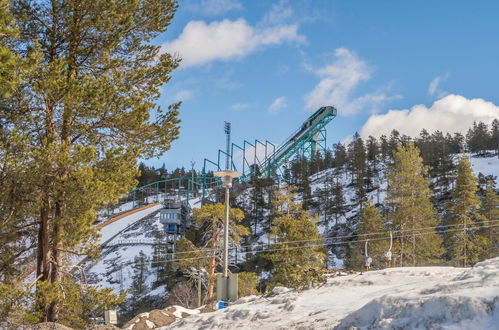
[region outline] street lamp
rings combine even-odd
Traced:
[[[238,172],[229,170],[225,170],[223,171],[219,171],[214,173],[215,176],[223,178],[223,186],[225,189],[225,206],[224,237],[224,244],[223,267],[223,276],[226,277],[228,276],[228,251],[229,229],[229,192],[232,185],[232,180],[241,176],[242,174]]]
[[[232,180],[243,175],[239,172],[228,170],[220,171],[214,173],[215,176],[223,178],[223,186],[225,189],[225,205],[224,238],[223,265],[223,274],[222,278],[217,281],[217,298],[220,300],[237,300],[237,277],[235,280],[235,287],[228,287],[232,281],[228,281],[228,253],[229,231],[229,192],[232,185]],[[229,299],[231,295],[232,299]]]

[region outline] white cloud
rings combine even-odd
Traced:
[[[234,0],[203,0],[198,4],[191,4],[188,8],[192,11],[200,13],[206,16],[215,16],[227,13],[227,12],[234,11],[242,10],[243,8],[242,4],[238,1]]]
[[[321,79],[314,89],[305,96],[306,108],[311,110],[315,110],[322,106],[332,105],[337,107],[340,115],[349,115],[357,113],[364,109],[368,109],[372,112],[377,111],[381,105],[395,98],[400,98],[400,96],[390,96],[380,91],[369,93],[352,99],[351,94],[359,84],[370,79],[372,70],[367,63],[360,59],[352,52],[345,48],[337,48],[334,52],[335,59],[333,63],[317,69],[310,69]]]
[[[268,109],[269,113],[276,114],[280,110],[286,107],[287,107],[287,98],[284,96],[283,96],[275,99],[269,107]]]
[[[429,95],[433,96],[434,95],[438,92],[438,97],[440,97],[440,98],[448,94],[446,93],[448,92],[442,91],[439,88],[439,87],[442,82],[448,78],[448,72],[447,74],[441,75],[434,78],[430,83],[428,90]]]
[[[361,130],[361,136],[364,137],[371,135],[378,137],[383,134],[388,135],[394,128],[401,133],[411,136],[419,136],[420,131],[424,128],[430,132],[439,131],[452,133],[456,132],[465,133],[471,127],[474,121],[480,121],[489,124],[495,119],[499,119],[499,107],[492,103],[479,98],[475,99],[468,99],[462,96],[452,94],[434,102],[432,106],[428,108],[423,105],[416,105],[409,109],[397,110],[391,110],[384,114],[376,115],[372,115],[363,126]]]
[[[237,103],[232,105],[231,104],[230,109],[236,111],[240,111],[245,109],[249,107],[249,104],[245,103]]]
[[[240,19],[233,21],[224,18],[224,20],[207,23],[203,21],[192,21],[187,24],[178,38],[172,41],[167,42],[162,45],[162,51],[177,54],[182,58],[181,67],[186,67],[195,66],[218,60],[229,60],[243,57],[248,54],[268,46],[277,45],[289,42],[302,43],[306,41],[306,38],[298,33],[298,25],[282,25],[265,28],[256,28],[248,24],[244,19]]]
[[[192,99],[193,95],[194,95],[193,91],[185,89],[179,91],[175,94],[174,94],[172,98],[173,102],[185,101],[188,100]]]
[[[287,0],[281,0],[277,3],[274,3],[271,8],[264,16],[261,23],[269,25],[274,25],[283,24],[289,21],[292,17],[294,13],[293,9],[289,4]]]

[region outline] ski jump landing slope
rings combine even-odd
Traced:
[[[476,264],[473,268],[434,267],[412,267],[394,268],[352,275],[330,278],[324,286],[299,292],[285,288],[275,288],[273,296],[268,297],[256,296],[244,297],[228,308],[214,312],[196,315],[183,319],[161,329],[256,329],[260,330],[271,329],[499,329],[499,257]]]
[[[162,203],[156,203],[148,206],[133,210],[122,215],[111,219],[99,225],[101,234],[100,243],[102,245],[104,245],[129,226],[146,217],[162,208]]]

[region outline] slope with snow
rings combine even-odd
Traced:
[[[299,292],[284,288],[276,288],[274,296],[256,296],[244,297],[226,309],[204,314],[196,315],[176,322],[160,329],[312,329],[460,329],[496,329],[499,322],[499,257],[476,264],[473,268],[434,267],[414,267],[394,268],[340,277],[331,278],[324,286]]]

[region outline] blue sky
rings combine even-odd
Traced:
[[[328,125],[328,145],[344,140],[358,132],[363,136],[384,134],[395,128],[409,135],[415,135],[424,126],[430,130],[465,131],[475,119],[490,122],[499,116],[499,23],[499,1],[407,1],[247,0],[184,0],[167,32],[158,37],[156,41],[166,51],[183,57],[181,67],[174,72],[171,82],[164,86],[159,103],[162,107],[181,99],[181,136],[163,157],[146,161],[149,165],[159,166],[164,162],[169,169],[182,166],[189,168],[192,159],[201,168],[204,157],[214,159],[218,149],[224,147],[223,121],[232,122],[232,140],[237,143],[247,140],[266,140],[278,144],[300,126],[312,112],[322,105],[336,105],[339,116]]]

